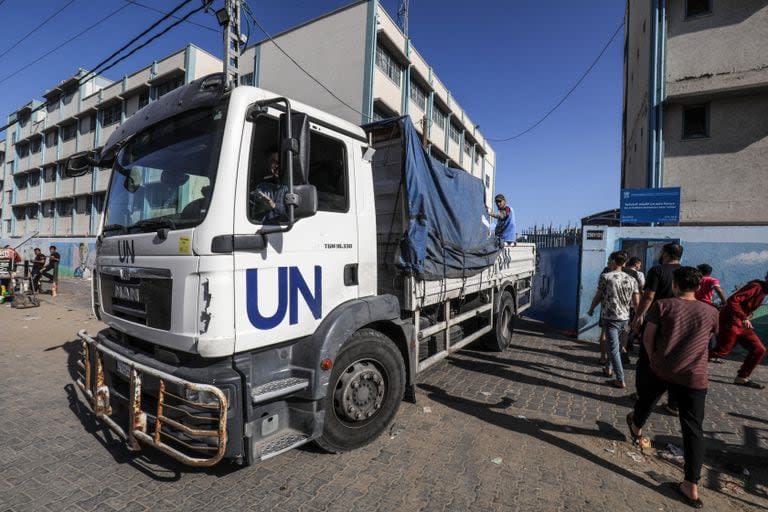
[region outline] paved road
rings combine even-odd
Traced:
[[[501,355],[470,349],[427,371],[420,379],[418,404],[403,404],[389,433],[361,450],[332,456],[307,446],[250,468],[238,469],[225,464],[211,470],[189,470],[152,451],[134,456],[95,424],[73,390],[68,366],[75,352],[74,333],[83,327],[95,332],[100,325],[87,310],[87,288],[81,283],[63,283],[60,297],[45,297],[42,308],[20,311],[0,306],[0,473],[0,510],[203,510],[433,510],[610,511],[687,510],[662,483],[680,478],[679,462],[661,459],[654,450],[634,460],[624,436],[623,417],[630,406],[625,393],[603,385],[592,345],[547,334],[536,323],[517,333],[515,346]],[[737,365],[731,362],[715,369],[707,414],[709,445],[703,495],[709,510],[763,510],[768,508],[766,435],[768,428],[767,395],[726,384]],[[680,443],[673,417],[655,414],[649,427],[656,447]],[[768,369],[760,368],[761,375],[768,379]]]

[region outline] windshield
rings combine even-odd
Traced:
[[[167,228],[172,229],[188,228],[200,224],[206,215],[213,189],[225,119],[226,105],[222,104],[214,108],[189,112],[163,122],[136,135],[120,150],[114,164],[106,207],[103,234],[107,236]]]

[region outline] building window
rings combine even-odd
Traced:
[[[147,90],[143,90],[139,95],[138,104],[138,108],[140,109],[149,104],[149,91]]]
[[[77,131],[77,123],[73,123],[62,127],[61,137],[62,141],[66,141],[71,140],[76,137]]]
[[[17,146],[17,152],[18,158],[23,158],[29,155],[29,146],[26,144],[24,144],[22,145]]]
[[[458,128],[452,123],[451,122],[449,133],[450,139],[456,143],[460,143],[460,132]]]
[[[410,93],[409,91],[410,98],[416,105],[421,111],[426,111],[426,94],[424,90],[417,84],[413,80],[410,83]]]
[[[58,213],[60,217],[63,216],[71,216],[73,209],[73,199],[63,199],[65,200],[60,200],[57,204]]]
[[[52,201],[42,202],[42,207],[41,212],[44,218],[52,218],[54,215],[54,202]]]
[[[74,96],[75,90],[69,90],[64,93],[62,97],[62,103],[66,105],[68,105],[72,100]]]
[[[56,167],[45,167],[43,171],[43,181],[46,183],[51,183],[56,181]]]
[[[381,109],[377,106],[378,107],[374,107],[374,109],[372,119],[375,123],[376,122],[393,117],[393,116]]]
[[[36,204],[32,204],[28,206],[27,213],[27,218],[33,220],[38,218],[38,205]]]
[[[486,174],[485,179],[486,188],[490,188],[490,176]]]
[[[122,108],[121,104],[117,104],[103,110],[102,115],[102,125],[106,127],[107,126],[117,123],[121,120]]]
[[[40,152],[41,148],[41,140],[40,138],[36,138],[31,142],[30,146],[30,150],[32,154],[36,154]]]
[[[242,76],[241,75],[240,81],[241,85],[249,86],[253,86],[254,84],[254,78],[253,73],[249,73]]]
[[[685,19],[711,14],[712,10],[711,0],[686,0],[685,7]]]
[[[683,139],[692,139],[709,137],[709,110],[708,105],[696,105],[684,107],[683,112]]]
[[[159,98],[175,89],[179,87],[183,84],[183,77],[178,77],[162,83],[156,86],[156,97]]]
[[[95,206],[95,208],[98,214],[102,214],[104,205],[105,198],[105,194],[97,194],[93,196],[93,202]]]
[[[445,123],[447,115],[436,105],[434,105],[432,111],[432,119],[433,123],[439,127],[444,130],[445,128]]]
[[[392,56],[382,46],[377,46],[376,53],[376,64],[378,68],[394,81],[397,86],[399,87],[401,83],[401,76],[402,68],[400,64],[394,60]]]
[[[465,139],[464,144],[464,150],[467,155],[470,156],[472,152],[472,145],[469,141]]]

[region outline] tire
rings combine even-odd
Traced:
[[[504,291],[500,296],[498,308],[494,316],[494,328],[492,334],[486,338],[486,347],[490,350],[498,352],[504,351],[511,344],[514,330],[515,312],[514,300],[512,296],[508,291]]]
[[[325,413],[323,432],[320,438],[314,442],[330,453],[338,453],[362,447],[375,439],[385,430],[396,414],[405,391],[405,365],[399,350],[391,339],[374,329],[360,329],[343,346],[334,364],[327,394],[323,402]]]

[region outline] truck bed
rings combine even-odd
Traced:
[[[403,287],[398,294],[403,309],[411,311],[442,302],[449,299],[454,299],[498,286],[506,281],[514,281],[520,283],[526,283],[525,287],[530,287],[529,279],[533,276],[535,267],[535,244],[519,244],[503,247],[494,265],[476,275],[463,279],[420,280],[412,276],[403,278]],[[519,305],[518,311],[525,309],[528,305]],[[528,290],[520,288],[517,293],[522,294]]]

